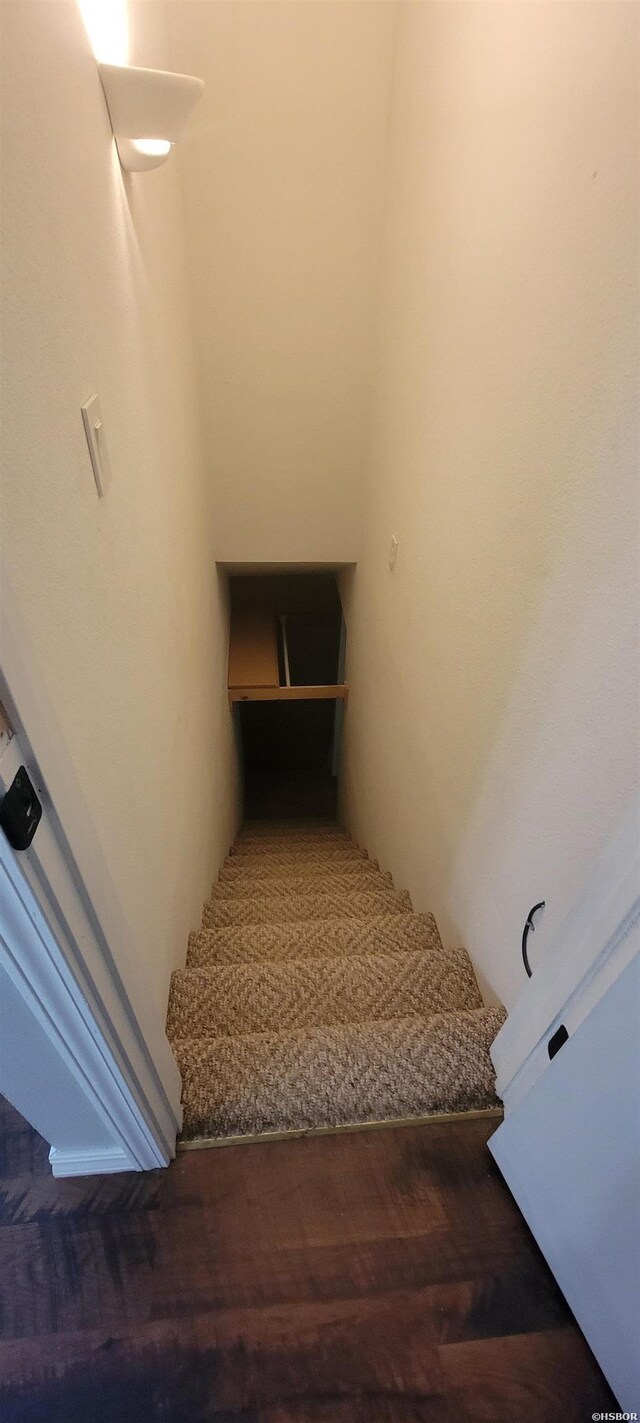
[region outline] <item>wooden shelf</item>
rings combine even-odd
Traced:
[[[323,700],[327,699],[348,700],[348,686],[344,684],[321,684],[316,686],[272,686],[229,686],[229,699],[231,704],[236,702],[261,701]]]
[[[276,622],[272,610],[262,607],[252,608],[233,608],[231,616],[228,679],[229,689],[264,687],[279,688],[279,673]]]
[[[347,684],[290,684],[288,654],[286,648],[286,632],[283,626],[284,648],[284,684],[281,680],[281,661],[278,648],[278,621],[274,607],[262,606],[253,607],[241,606],[232,608],[230,634],[228,685],[230,703],[263,701],[346,700],[348,695]]]

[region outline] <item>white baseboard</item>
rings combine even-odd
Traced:
[[[49,1159],[54,1177],[61,1178],[113,1173],[140,1169],[122,1148],[115,1147],[97,1151],[70,1151],[52,1147],[49,1153]]]

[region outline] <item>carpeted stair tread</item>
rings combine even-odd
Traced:
[[[239,839],[228,853],[233,858],[242,853],[251,852],[258,854],[267,855],[274,852],[295,851],[302,853],[309,851],[314,853],[324,850],[337,850],[343,852],[349,848],[353,843],[342,831],[337,830],[314,837],[311,832],[288,833],[254,836]]]
[[[391,956],[373,955],[295,960],[282,963],[241,964],[177,971],[172,977],[166,1030],[172,1039],[267,1032],[276,1023],[279,1031],[405,1017],[415,1014],[435,1014],[457,1009],[474,1009],[483,1006],[469,957],[463,949],[453,953],[404,953]]]
[[[315,860],[310,863],[303,860],[271,864],[227,864],[220,870],[217,885],[246,884],[252,893],[265,894],[281,891],[289,880],[303,879],[314,888],[318,881],[339,879],[345,881],[345,887],[348,892],[355,886],[357,881],[392,883],[390,876],[381,871],[372,860]]]
[[[214,898],[206,903],[203,910],[202,928],[217,927],[234,924],[277,923],[324,919],[337,916],[360,918],[371,914],[390,913],[405,913],[412,908],[407,892],[398,893],[391,888],[376,887],[375,891],[358,890],[346,895],[314,893],[261,897]]]
[[[334,816],[283,817],[274,818],[266,818],[254,817],[245,819],[237,833],[237,840],[253,834],[262,834],[295,833],[300,832],[318,834],[324,830],[337,831],[347,836],[347,831]]]
[[[323,822],[316,825],[302,822],[274,822],[265,824],[252,823],[250,828],[245,828],[238,834],[235,846],[279,844],[302,844],[309,843],[318,844],[330,842],[349,843],[350,838],[344,829],[335,822]]]
[[[281,841],[276,844],[266,844],[262,846],[256,843],[242,847],[234,847],[225,862],[225,868],[261,868],[267,873],[276,866],[286,867],[292,864],[326,864],[343,863],[348,865],[363,864],[376,864],[352,842],[329,841],[322,844],[313,844],[309,842],[290,844]]]
[[[488,1050],[505,1017],[503,1010],[493,1007],[428,1016],[418,1015],[393,1020],[282,1033],[251,1034],[232,1037],[179,1039],[173,1046],[183,1079],[184,1138],[216,1137],[313,1128],[484,1108],[496,1104],[494,1076]]]
[[[433,915],[411,913],[411,902],[334,820],[250,822],[243,828],[205,905],[200,930],[190,934],[187,967],[172,976],[167,1029],[183,1078],[184,1138],[240,1136],[456,1112],[495,1105],[495,1080],[488,1049],[505,1017],[502,1008],[484,1008],[469,956],[463,951],[444,951]]]
[[[340,870],[308,873],[283,874],[264,879],[243,875],[223,879],[221,875],[212,889],[210,902],[225,899],[234,899],[257,896],[266,899],[303,895],[349,896],[353,893],[395,892],[391,878],[372,868],[371,872],[345,874]]]
[[[358,919],[340,918],[283,924],[235,925],[193,932],[190,936],[187,962],[188,968],[219,964],[286,961],[293,959],[311,959],[369,953],[389,955],[402,952],[442,950],[442,944],[434,917],[430,914],[383,914]]]

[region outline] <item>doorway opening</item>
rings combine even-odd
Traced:
[[[344,683],[345,629],[335,576],[331,573],[238,575],[230,579],[231,615],[229,671],[229,695],[238,720],[244,783],[244,815],[246,819],[336,817],[340,743],[346,688]]]

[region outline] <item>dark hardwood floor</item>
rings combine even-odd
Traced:
[[[485,1148],[496,1120],[470,1120],[182,1153],[167,1171],[57,1182],[49,1175],[46,1146],[7,1104],[0,1112],[0,1413],[2,1423],[399,1423],[583,1423],[617,1405]]]

